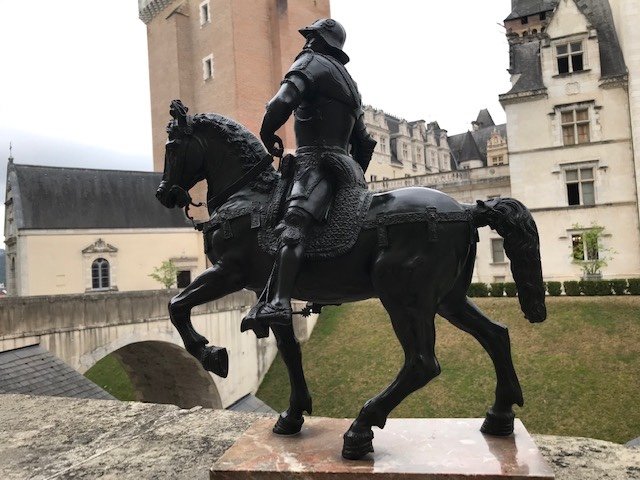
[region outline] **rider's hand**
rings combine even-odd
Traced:
[[[281,138],[278,135],[261,133],[261,138],[265,146],[270,154],[278,158],[282,158],[284,151],[283,143]]]

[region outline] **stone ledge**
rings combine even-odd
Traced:
[[[182,410],[175,406],[127,402],[13,395],[0,395],[0,477],[4,480],[31,479],[35,480],[72,478],[77,480],[98,478],[137,479],[157,478],[168,479],[207,479],[210,467],[260,415],[198,408]],[[535,439],[543,454],[552,465],[558,480],[640,480],[640,449],[591,439],[537,435]]]

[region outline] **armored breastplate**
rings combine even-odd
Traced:
[[[295,121],[294,128],[298,146],[317,146],[322,145],[337,146],[346,149],[355,123],[355,118],[353,114],[353,108],[335,99],[319,96],[310,101],[303,101],[295,111]]]

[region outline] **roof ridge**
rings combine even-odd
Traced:
[[[112,172],[135,173],[163,173],[152,170],[144,171],[146,170],[136,170],[114,169],[104,169],[88,167],[69,167],[54,165],[38,165],[32,164],[12,163],[16,167],[43,168],[48,168],[62,170],[76,170],[95,171]]]

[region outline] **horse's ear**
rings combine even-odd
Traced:
[[[187,126],[187,116],[188,108],[179,100],[172,100],[170,107],[170,113],[172,117],[178,121],[178,125],[182,127]]]

